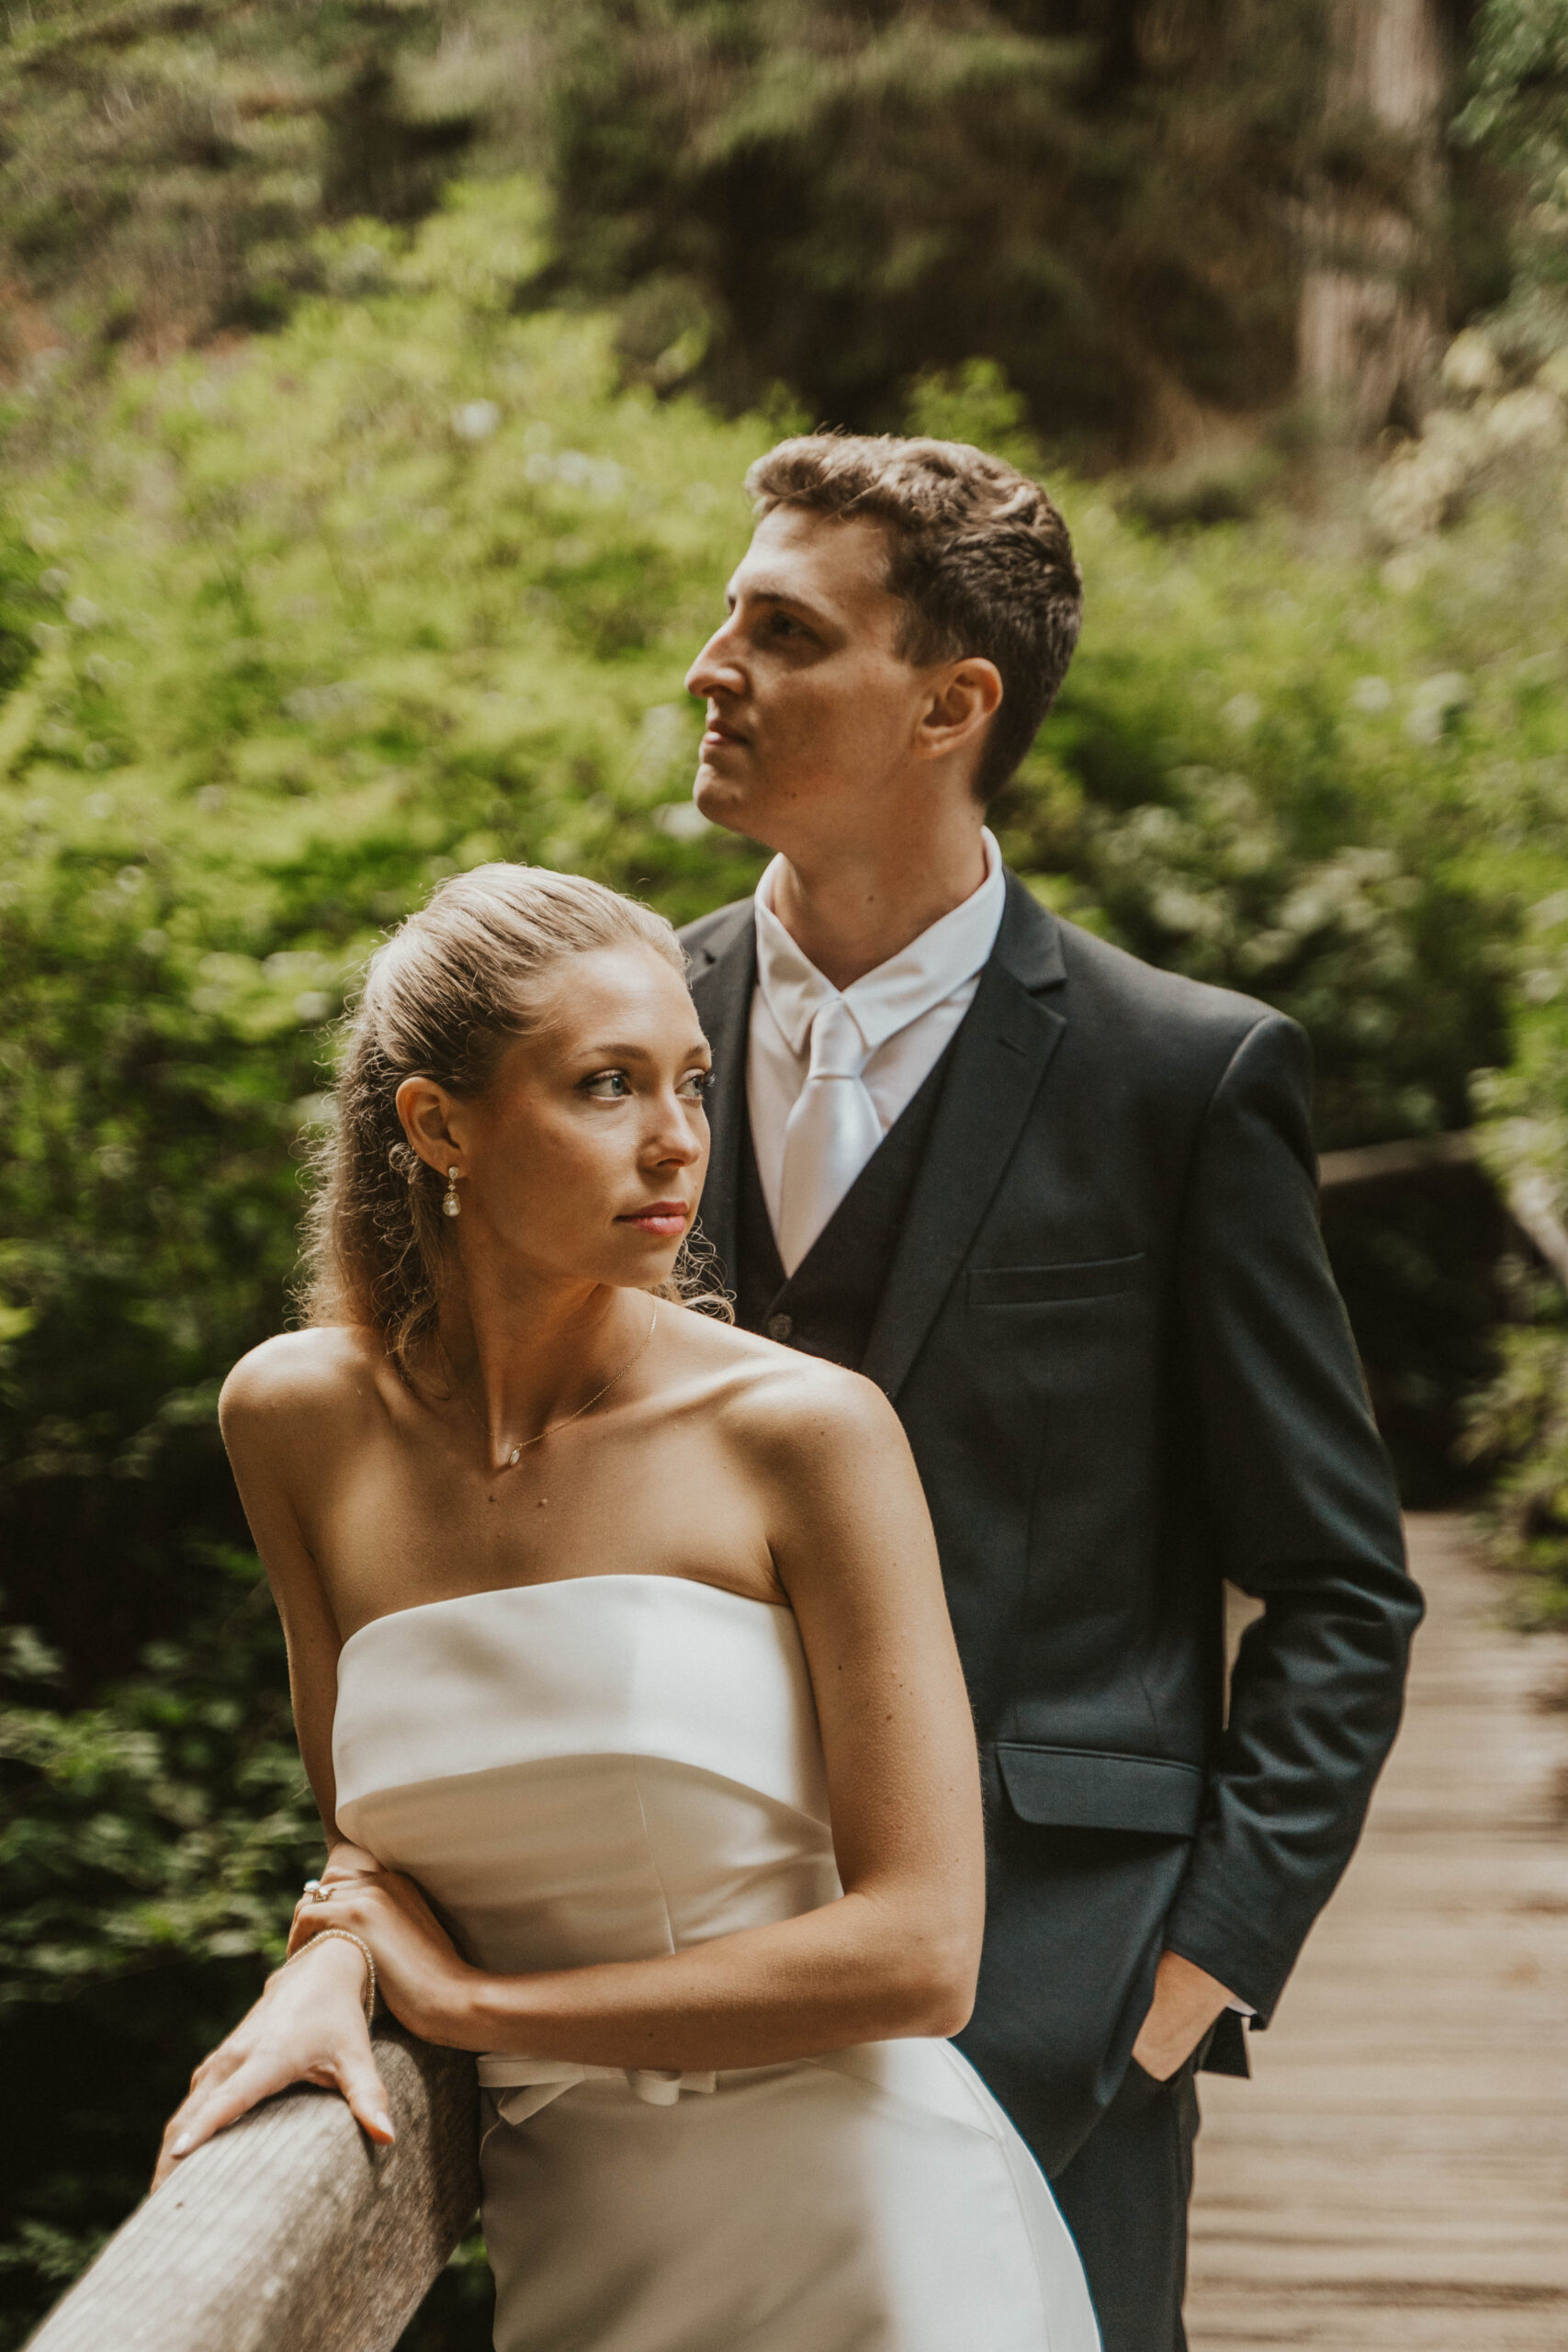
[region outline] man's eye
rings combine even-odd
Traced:
[[[776,613],[772,616],[770,626],[773,634],[784,636],[797,636],[804,637],[809,634],[801,623],[787,614]]]
[[[612,1100],[626,1098],[630,1091],[629,1080],[623,1070],[609,1070],[594,1074],[582,1082],[581,1091],[592,1098]]]

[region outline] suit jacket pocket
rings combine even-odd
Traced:
[[[1139,1286],[1145,1263],[1145,1252],[1112,1259],[1033,1267],[979,1268],[968,1272],[968,1303],[973,1306],[1002,1306],[1056,1301],[1090,1299],[1124,1293]]]
[[[1012,1808],[1021,1819],[1033,1825],[1142,1831],[1163,1836],[1193,1837],[1198,1829],[1204,1800],[1205,1775],[1199,1767],[1178,1761],[1134,1755],[1014,1743],[998,1743],[998,1768]]]

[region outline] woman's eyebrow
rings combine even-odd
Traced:
[[[646,1062],[658,1058],[658,1049],[625,1042],[586,1044],[577,1049],[573,1057],[588,1062],[604,1063],[634,1061]],[[705,1041],[694,1040],[686,1050],[688,1056],[694,1058],[710,1052]]]

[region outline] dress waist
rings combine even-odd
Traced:
[[[823,2070],[852,2077],[873,2089],[971,2126],[992,2131],[987,2097],[970,2068],[948,2041],[927,2039],[902,2039],[855,2045],[795,2061],[750,2068],[685,2071],[626,2068],[491,2052],[479,2058],[479,2085],[493,2098],[499,2120],[518,2126],[570,2090],[586,2084],[618,2084],[648,2106],[674,2108],[684,2094],[713,2094],[725,2083],[731,2086],[769,2076]]]
[[[479,2057],[478,2069],[479,2086],[495,2094],[498,2111],[508,2123],[520,2124],[573,2087],[587,2082],[623,2082],[639,2100],[653,2106],[673,2106],[683,2092],[712,2093],[716,2087],[716,2070],[678,2071],[616,2067],[490,2052]]]

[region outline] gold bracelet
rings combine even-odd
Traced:
[[[364,1959],[367,1973],[365,1998],[365,2012],[367,2030],[373,2023],[378,1996],[376,1966],[371,1950],[362,1938],[344,1928],[330,1927],[321,1929],[283,1963],[285,1967],[292,1964],[319,1944],[331,1939],[347,1940],[356,1948]]]

